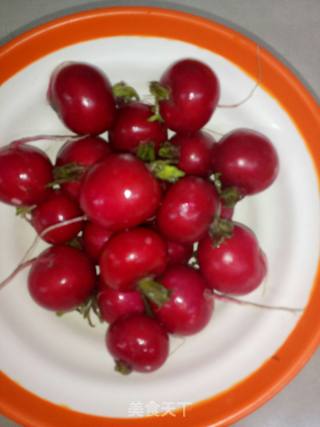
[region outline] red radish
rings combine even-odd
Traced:
[[[35,147],[28,145],[15,146],[11,145],[7,145],[0,149],[0,199],[2,202],[16,206],[30,206],[38,203],[42,201],[51,194],[51,190],[47,186],[53,180],[52,170],[52,165],[47,155],[41,150]]]
[[[137,281],[146,276],[156,276],[163,272],[166,266],[167,260],[167,249],[166,242],[154,231],[146,228],[138,227],[133,229],[119,233],[110,239],[105,246],[100,258],[100,273],[103,280],[107,285],[114,289],[124,291],[133,289]]]
[[[219,82],[215,74],[207,65],[200,61],[192,59],[186,59],[178,61],[170,66],[161,77],[160,84],[168,90],[168,95],[159,100],[160,110],[160,114],[168,128],[174,131],[183,133],[190,132],[194,132],[201,129],[210,119],[216,107],[220,93],[220,89]]]
[[[169,349],[169,342],[168,335],[159,323],[155,320],[142,314],[135,314],[130,316],[118,318],[109,328],[106,335],[106,344],[109,351],[116,361],[116,369],[122,373],[126,374],[133,370],[140,372],[150,372],[160,368],[168,357]]]
[[[159,184],[146,167],[144,163],[130,154],[112,154],[102,161],[91,167],[86,174],[82,186],[80,201],[81,207],[91,221],[96,223],[111,230],[119,230],[137,225],[143,222],[152,216],[155,212],[160,202],[160,189]]]
[[[266,260],[264,255],[260,249],[255,234],[247,227],[239,223],[234,223],[232,235],[230,238],[226,238],[220,245],[216,246],[214,241],[208,234],[204,239],[200,241],[198,249],[198,258],[200,270],[207,282],[209,287],[227,294],[235,294],[239,295],[246,294],[254,290],[260,285],[266,274]]]
[[[206,289],[206,283],[201,274],[190,267],[178,265],[168,268],[159,280],[161,284],[171,291],[170,298],[167,302],[160,307],[152,304],[155,315],[168,332],[180,335],[189,335],[197,333],[207,325],[211,317],[213,310],[213,296],[211,292]]]
[[[59,191],[54,193],[44,201],[37,206],[32,212],[32,217],[31,222],[38,234],[40,234],[47,228],[52,225],[64,222],[71,219],[81,216],[82,212],[76,202],[67,195]],[[44,240],[53,244],[58,244],[65,243],[73,239],[81,230],[83,226],[82,222],[72,223],[48,232],[43,237]]]
[[[118,111],[114,124],[109,133],[110,142],[114,150],[135,152],[138,146],[141,144],[153,142],[157,151],[162,142],[166,141],[167,137],[167,129],[164,124],[158,121],[150,121],[149,118],[153,115],[152,106],[138,102],[133,102],[123,105]]]
[[[141,294],[137,291],[131,291],[123,292],[114,290],[105,286],[104,289],[99,292],[97,299],[98,304],[100,313],[102,319],[110,323],[112,323],[116,320],[122,316],[137,313],[144,313],[145,309],[144,303]]]
[[[278,157],[275,149],[269,139],[263,135],[255,131],[247,129],[238,129],[228,134],[220,140],[216,147],[214,155],[214,170],[221,174],[220,179],[224,187],[234,186],[237,187],[242,195],[249,195],[262,191],[271,185],[274,181],[278,173],[279,166]]]
[[[164,197],[157,216],[158,226],[160,230],[168,239],[182,243],[191,243],[196,241],[203,237],[214,217],[219,206],[219,199],[215,189],[212,184],[199,177],[188,176],[181,179],[176,183],[172,185]]]
[[[116,111],[115,106],[115,102],[110,84],[108,79],[99,69],[92,65],[84,63],[66,62],[57,67],[51,76],[48,91],[48,100],[53,108],[67,127],[77,134],[84,134],[97,135],[104,132],[110,128],[114,120]]]
[[[110,146],[102,137],[88,136],[77,139],[68,141],[62,146],[57,155],[56,161],[56,165],[59,169],[55,169],[58,181],[59,181],[59,174],[61,178],[61,186],[68,194],[77,199],[79,198],[82,177],[86,169],[90,166],[108,156],[111,152]],[[68,177],[68,168],[70,164],[76,167],[70,169]],[[65,169],[62,167],[68,165]]]
[[[77,249],[62,245],[60,246],[53,246],[43,251],[34,262],[28,276],[28,285],[29,291],[32,297],[38,304],[47,309],[57,311],[66,311],[71,310],[84,303],[94,290],[96,281],[95,267],[84,253]]]
[[[88,222],[85,227],[83,231],[83,241],[84,249],[89,256],[94,260],[98,260],[106,243],[110,238],[112,236],[113,232],[92,222]]]
[[[168,266],[174,265],[177,264],[186,264],[191,257],[193,253],[193,245],[191,244],[184,244],[177,242],[171,241],[167,241],[168,255]]]
[[[183,134],[177,134],[172,138],[170,142],[179,148],[178,162],[177,166],[187,174],[206,177],[212,172],[211,157],[213,146],[216,143],[211,135],[203,131],[199,131],[194,133],[185,135]]]

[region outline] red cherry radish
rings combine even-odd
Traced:
[[[172,185],[164,197],[157,216],[158,226],[160,230],[168,239],[182,243],[191,243],[200,239],[206,232],[213,219],[219,205],[219,199],[215,189],[212,184],[199,177],[188,176],[181,179],[176,183]]]
[[[178,162],[177,166],[185,172],[186,174],[207,177],[212,172],[211,157],[213,146],[215,143],[214,139],[207,132],[199,131],[194,133],[185,135],[183,134],[177,134],[169,141],[179,148]]]
[[[166,266],[167,260],[167,250],[166,243],[155,231],[145,228],[140,227],[119,233],[109,240],[105,246],[100,258],[100,273],[103,280],[110,287],[117,290],[125,291],[133,288],[138,280],[146,276],[156,276],[163,272]]]
[[[8,145],[0,148],[0,201],[16,206],[29,206],[37,204],[46,198],[52,192],[47,186],[53,180],[52,169],[52,165],[47,155],[41,150],[35,147],[28,145]]]
[[[48,91],[48,100],[66,126],[74,132],[78,134],[84,134],[97,135],[104,132],[110,128],[115,117],[115,102],[110,84],[108,78],[97,68],[89,64],[72,62],[66,62],[57,67],[51,76]]]
[[[269,139],[263,135],[255,131],[247,129],[238,129],[228,134],[216,145],[214,161],[214,170],[221,174],[220,179],[224,187],[234,186],[238,188],[242,195],[248,195],[257,193],[269,187],[274,181],[278,173],[279,166],[278,157],[275,149]]]
[[[62,146],[57,155],[56,162],[56,166],[59,168],[61,176],[63,177],[63,166],[73,164],[71,165],[79,166],[79,169],[73,178],[71,170],[70,177],[66,176],[66,182],[62,183],[61,186],[68,194],[77,199],[79,198],[82,178],[86,169],[90,166],[108,156],[111,152],[110,145],[103,139],[99,137],[89,136],[88,136],[77,139],[68,141]]]
[[[153,216],[160,202],[160,188],[157,181],[148,170],[142,161],[139,160],[130,154],[114,154],[109,156],[104,160],[91,167],[86,174],[82,186],[80,198],[81,207],[91,221],[111,230],[119,230],[137,225],[145,221],[149,218]]]
[[[168,265],[182,264],[186,264],[191,257],[193,253],[193,245],[191,244],[182,244],[178,242],[171,241],[167,241],[168,255]]]
[[[113,232],[92,222],[88,222],[85,227],[83,233],[83,241],[84,249],[89,256],[94,260],[98,260],[101,254],[106,243],[110,238],[112,236]]]
[[[161,77],[160,84],[169,90],[168,99],[160,100],[160,113],[168,128],[174,131],[183,133],[190,132],[194,132],[201,129],[210,119],[216,107],[219,98],[220,92],[219,82],[215,74],[207,65],[200,61],[192,59],[185,59],[178,61],[170,66]]]
[[[168,357],[169,349],[169,341],[168,336],[162,327],[153,319],[142,314],[135,314],[127,317],[122,317],[116,321],[109,327],[106,337],[106,344],[109,351],[114,358],[117,364],[115,369],[123,373],[128,373],[132,370],[140,372],[150,372],[160,368]]]
[[[160,307],[152,305],[156,316],[159,320],[169,332],[180,335],[189,335],[197,333],[207,325],[211,317],[213,310],[213,296],[211,292],[206,289],[206,283],[201,274],[190,267],[178,265],[167,269],[163,275],[159,280],[161,284],[171,291],[170,298],[167,302]]]
[[[45,250],[34,262],[28,276],[28,285],[29,291],[32,297],[38,304],[47,309],[57,311],[64,311],[71,310],[86,301],[95,288],[96,278],[95,270],[94,266],[84,253],[79,250],[66,246],[54,246]]]
[[[264,278],[266,273],[266,260],[264,255],[261,251],[255,235],[249,228],[239,223],[235,223],[233,229],[232,236],[224,240],[220,245],[216,246],[214,241],[208,234],[204,239],[200,241],[198,249],[198,258],[200,270],[207,282],[208,286],[221,292],[229,294],[236,294],[240,295],[249,293],[258,287]]]
[[[59,191],[54,193],[32,211],[32,217],[31,222],[38,234],[40,234],[47,228],[52,225],[60,223],[81,216],[82,212],[75,201],[68,196]],[[46,233],[42,238],[46,241],[53,244],[61,244],[73,239],[81,230],[83,226],[83,222],[80,221],[75,223],[62,226]]]
[[[99,292],[97,300],[101,317],[101,318],[110,323],[112,323],[116,320],[122,316],[137,313],[144,313],[145,308],[143,300],[141,294],[137,291],[131,291],[123,292],[114,290],[105,286],[101,292]]]
[[[136,148],[141,144],[153,142],[157,151],[162,142],[166,141],[167,137],[167,130],[164,124],[158,121],[150,121],[149,118],[153,115],[152,106],[138,102],[133,102],[123,105],[118,111],[114,124],[109,133],[110,142],[113,148],[118,151],[124,151],[135,152]]]

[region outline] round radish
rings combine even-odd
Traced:
[[[88,297],[92,294],[95,288],[96,280],[95,267],[84,253],[77,249],[66,246],[53,246],[43,251],[34,262],[28,276],[28,285],[29,291],[32,297],[38,304],[47,309],[57,311],[67,311],[75,308],[86,301]]]
[[[102,161],[92,166],[87,172],[82,185],[80,200],[81,207],[91,221],[111,230],[119,230],[137,225],[143,222],[152,216],[155,212],[160,202],[160,189],[157,181],[148,170],[142,161],[139,160],[130,154],[112,154]]]
[[[37,204],[46,198],[51,192],[47,185],[53,180],[52,170],[53,168],[49,158],[43,151],[35,147],[28,145],[22,145],[18,146],[12,145],[8,145],[0,149],[0,201],[16,206],[29,206]]]
[[[70,62],[65,62],[58,67],[51,76],[48,91],[48,100],[53,108],[67,127],[77,134],[86,135],[86,134],[97,135],[104,132],[110,128],[114,120],[116,111],[115,102],[110,84],[108,79],[99,69],[92,65],[84,63]]]
[[[169,341],[168,336],[162,326],[155,320],[142,314],[135,314],[127,317],[122,317],[114,322],[109,328],[107,332],[106,339],[107,348],[116,361],[116,370],[126,374],[133,370],[141,372],[150,372],[160,368],[168,357],[169,349]]]

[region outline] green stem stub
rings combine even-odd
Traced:
[[[138,147],[136,153],[137,157],[144,162],[150,163],[151,162],[155,161],[156,158],[155,145],[152,141],[147,143],[141,143]]]
[[[222,201],[224,206],[230,208],[234,208],[234,207],[238,201],[239,201],[244,197],[236,187],[227,187],[220,192],[220,198]]]
[[[112,86],[112,90],[113,94],[116,99],[121,100],[125,103],[129,103],[135,100],[135,101],[139,101],[139,96],[137,92],[133,87],[126,84],[125,82],[121,81]]]
[[[168,300],[169,302],[171,291],[164,286],[160,283],[150,278],[144,278],[139,281],[137,288],[142,294],[144,296],[155,304],[160,308],[163,304],[164,305]]]
[[[67,245],[73,248],[81,250],[83,249],[83,246],[81,240],[77,235],[76,237],[75,237],[67,243]]]
[[[213,240],[213,244],[216,248],[220,246],[225,240],[232,237],[234,224],[231,220],[220,218],[216,218],[210,227],[209,232]]]
[[[158,179],[173,183],[185,176],[185,172],[184,172],[166,160],[158,160],[149,164],[150,169],[151,171]]]
[[[87,301],[77,307],[75,310],[77,312],[87,321],[90,326],[91,327],[95,327],[95,325],[92,320],[92,313],[94,313],[97,318],[98,318],[101,323],[102,321],[97,301],[95,294],[94,296],[90,297]],[[71,312],[69,311],[58,311],[57,310],[56,315],[60,317],[67,313]]]
[[[115,360],[115,368],[114,368],[116,372],[118,372],[123,375],[127,375],[131,373],[132,371],[132,369],[130,365],[126,362],[118,359],[119,360]]]
[[[221,177],[221,173],[215,173],[211,178],[213,181],[218,194],[223,203],[224,206],[230,208],[234,208],[234,207],[238,201],[239,201],[244,197],[236,186],[232,186],[224,188],[222,184]]]
[[[164,121],[160,113],[160,108],[158,102],[156,101],[155,105],[152,106],[152,110],[153,114],[148,118],[148,122],[158,122],[163,123]]]
[[[54,179],[50,184],[49,182],[48,187],[54,187],[61,184],[68,182],[74,181],[78,181],[81,179],[86,168],[83,166],[77,163],[71,162],[73,163],[69,163],[62,166],[56,166],[53,170],[53,175]]]
[[[153,115],[149,117],[148,121],[153,122],[157,121],[162,122],[164,121],[160,113],[160,109],[159,104],[162,101],[170,100],[171,94],[170,88],[160,84],[160,83],[156,81],[152,81],[149,85],[149,90],[151,94],[155,99],[155,104],[153,107]]]
[[[159,82],[155,81],[151,81],[149,85],[149,89],[151,94],[155,97],[156,101],[158,102],[166,100],[169,100],[171,96],[171,93],[170,88],[160,84]]]
[[[150,304],[150,302],[146,296],[142,293],[141,294],[144,305],[145,313],[148,317],[154,318],[155,316]]]
[[[214,184],[218,194],[220,195],[220,194],[222,190],[221,173],[214,173],[209,177],[211,181],[213,181]]]
[[[31,213],[34,208],[34,206],[20,206],[16,208],[16,216],[20,216],[20,217],[24,218]]]
[[[179,147],[172,143],[168,141],[165,142],[161,144],[158,154],[160,158],[172,160],[178,160],[179,156]]]

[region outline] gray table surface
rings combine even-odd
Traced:
[[[71,0],[0,0],[0,40],[6,40],[25,29],[55,17],[67,14],[75,10],[92,8],[107,5],[148,5],[165,6],[196,13],[207,17],[211,17],[234,27],[261,41],[277,54],[294,69],[300,78],[319,99],[320,95],[320,0],[200,0],[196,1],[188,0],[177,0],[173,3],[165,0],[159,1],[109,1]],[[311,360],[294,380],[280,393],[253,414],[237,423],[236,427],[320,427],[320,349]],[[8,427],[18,425],[0,416],[0,426]]]

